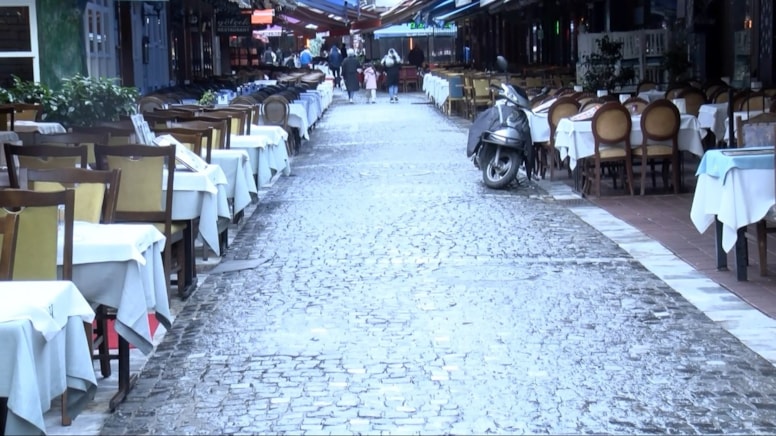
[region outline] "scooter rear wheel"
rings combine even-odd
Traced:
[[[492,189],[504,189],[515,179],[519,168],[522,162],[517,151],[503,148],[499,154],[498,162],[496,162],[494,155],[487,164],[482,166],[483,176],[483,181],[485,185]]]

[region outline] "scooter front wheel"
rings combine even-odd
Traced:
[[[509,149],[503,149],[498,153],[499,157],[497,162],[494,155],[487,164],[482,166],[483,176],[483,181],[488,188],[497,189],[502,189],[507,187],[516,177],[521,161],[517,151]]]

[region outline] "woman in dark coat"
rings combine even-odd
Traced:
[[[353,104],[353,97],[355,93],[359,88],[358,71],[360,68],[360,64],[358,59],[355,55],[355,51],[350,47],[347,51],[347,57],[342,61],[341,68],[341,74],[344,80],[348,94],[349,102]]]
[[[398,102],[399,71],[401,67],[401,59],[397,52],[392,47],[381,61],[386,74],[386,83],[387,85],[391,103]]]

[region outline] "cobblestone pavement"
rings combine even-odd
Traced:
[[[237,236],[224,261],[252,260],[260,266],[246,270],[210,274],[178,315],[173,326],[146,365],[137,387],[103,426],[103,434],[555,434],[776,433],[776,372],[771,364],[743,344],[561,202],[547,201],[538,188],[526,185],[498,192],[483,187],[479,173],[465,157],[466,127],[448,119],[417,94],[394,104],[345,104],[339,95],[293,163],[293,176],[279,179]]]

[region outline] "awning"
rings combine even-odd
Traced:
[[[448,28],[425,27],[418,28],[406,23],[404,24],[391,26],[374,31],[374,38],[376,39],[394,37],[409,37],[432,36],[455,36],[457,33],[457,28],[453,25]]]
[[[453,22],[464,17],[471,15],[480,11],[480,5],[479,1],[476,1],[463,6],[456,9],[451,12],[445,14],[432,17],[434,19],[446,23]]]

